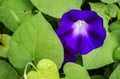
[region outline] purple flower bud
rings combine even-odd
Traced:
[[[80,54],[84,55],[87,54],[94,49],[95,49],[103,45],[104,41],[106,37],[106,33],[105,29],[103,25],[103,20],[99,15],[98,16],[96,12],[88,10],[81,11],[79,10],[70,10],[70,11],[65,13],[62,17],[60,21],[60,25],[56,32],[60,39],[64,47],[65,51],[65,57],[67,57],[67,58],[64,59],[67,59],[68,57],[69,55],[68,56],[69,52],[71,56],[71,53],[73,53],[73,55]],[[67,50],[66,48],[67,45]]]

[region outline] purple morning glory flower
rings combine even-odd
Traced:
[[[98,16],[96,12],[88,10],[81,11],[79,10],[70,10],[69,12],[65,13],[62,17],[60,21],[60,25],[56,32],[60,39],[64,47],[65,51],[65,60],[70,61],[68,60],[73,61],[74,61],[75,58],[74,55],[78,54],[82,54],[83,55],[87,54],[94,49],[95,49],[103,45],[106,35],[106,33],[105,29],[103,25],[103,20],[99,15]],[[73,55],[74,60],[70,59],[70,57],[72,57]]]

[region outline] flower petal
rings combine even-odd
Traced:
[[[93,42],[95,48],[100,47],[104,42],[105,37],[106,39],[106,31],[103,25],[103,21],[102,18],[98,17],[97,19],[96,17],[96,21],[95,19],[92,23],[92,21],[88,23],[89,25],[88,33],[89,35],[89,39],[90,37]]]
[[[106,37],[106,33],[105,29],[103,25],[103,21],[101,17],[97,15],[97,13],[93,11],[87,10],[82,11],[78,10],[70,10],[69,12],[65,13],[60,21],[60,26],[57,31],[58,36],[60,37],[62,44],[63,42],[64,49],[66,46],[70,48],[69,50],[72,50],[73,55],[78,54],[83,54],[83,55],[88,53],[94,49],[95,49],[103,45],[105,37]],[[69,57],[69,56],[67,53],[66,55]]]
[[[65,59],[64,57],[64,62],[75,62],[76,61],[76,57],[74,53],[73,54],[73,49],[72,51],[69,47],[65,46],[65,51],[64,49],[65,55],[64,53]]]
[[[59,35],[62,35],[65,34],[63,35],[68,34],[72,31],[72,28],[70,28],[73,24],[75,22],[71,21],[71,20],[68,15],[68,13],[66,13],[61,17],[64,18],[60,20],[60,27],[61,28],[57,29],[56,33]],[[62,30],[62,31],[61,32],[61,30]]]
[[[72,49],[70,50],[73,50],[73,53],[76,54],[78,53],[78,46],[79,48],[78,44],[78,40],[80,43],[80,38],[79,40],[76,36],[75,38],[72,33],[64,37],[64,39],[66,43],[63,43],[64,47],[67,46]]]
[[[84,11],[76,10],[70,10],[68,13],[69,16],[73,22],[76,22],[78,20],[82,20],[87,21],[85,22],[91,21],[97,18],[98,16],[96,12],[88,10],[82,10]]]
[[[63,68],[66,63],[69,62],[75,62],[76,61],[76,57],[74,53],[73,54],[73,50],[70,50],[72,49],[67,46],[64,46],[64,53],[65,51],[64,56],[65,56],[64,59],[64,63],[63,61],[62,66],[59,70],[60,74],[61,73],[63,72]]]

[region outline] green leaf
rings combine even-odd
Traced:
[[[3,7],[0,7],[0,21],[4,23],[6,25],[4,26],[8,26],[6,27],[13,31],[15,31],[18,27],[20,25],[20,21],[18,16],[11,10],[7,8]]]
[[[60,1],[56,0],[31,0],[34,5],[42,12],[46,14],[57,18],[61,18],[62,15],[66,12],[72,9],[80,9],[80,7],[82,4],[82,0],[68,0],[70,1],[66,0],[58,0]]]
[[[90,78],[92,79],[106,79],[102,76],[98,75],[95,75]]]
[[[113,66],[112,71],[117,68],[120,63],[119,61],[117,61],[113,63]]]
[[[27,75],[27,79],[59,79],[59,75],[57,67],[55,63],[50,60],[46,59],[41,59],[43,60],[39,61],[38,65],[37,63],[37,67],[36,71],[30,71]]]
[[[120,79],[120,65],[118,65],[118,67],[114,70],[110,76],[110,78],[108,79]]]
[[[117,19],[120,20],[120,11],[119,9]]]
[[[16,0],[18,1],[14,0],[6,0],[2,3],[1,8],[5,8],[2,10],[0,10],[0,18],[5,25],[12,31],[15,31],[19,26],[19,25],[23,23],[29,19],[33,16],[32,11],[32,10],[34,7],[30,1],[28,0]]]
[[[18,75],[14,69],[7,63],[1,60],[0,61],[0,71],[1,71],[0,75],[0,79],[20,79]]]
[[[0,7],[2,5],[5,0],[0,0]]]
[[[113,4],[108,4],[107,6],[110,13],[110,16],[113,18],[115,18],[117,15],[119,9],[117,5]]]
[[[119,30],[115,30],[117,31],[114,31],[109,34],[107,32],[107,36],[102,47],[100,47],[92,51],[88,54],[87,55],[83,55],[83,64],[86,69],[95,69],[109,64],[113,62],[114,62],[113,58],[112,54],[113,55],[114,50],[118,47],[120,43],[119,44],[120,37],[119,39],[120,35],[120,31]]]
[[[119,61],[120,59],[120,47],[119,47],[114,51],[113,56],[113,58],[115,61]]]
[[[9,55],[9,59],[13,66],[15,66],[17,68],[24,68],[27,63],[31,61],[35,63],[36,65],[38,62],[38,61],[44,58],[50,59],[51,60],[55,62],[58,68],[60,68],[63,61],[63,48],[61,43],[59,39],[52,28],[51,27],[49,23],[45,20],[41,13],[40,13],[36,15],[28,21],[20,26],[20,28],[16,31],[15,32],[10,42]]]
[[[101,17],[105,17],[106,19],[110,19],[109,12],[107,5],[103,3],[98,2],[96,3],[89,3],[92,10],[98,13]]]
[[[115,18],[117,16],[119,9],[117,6],[118,5],[112,4],[106,4],[98,2],[99,3],[89,3],[92,10],[98,13],[98,15],[99,15],[103,18],[104,22],[104,28],[105,26],[107,33],[108,31],[108,23],[111,18]]]
[[[88,72],[85,70],[86,69],[81,66],[77,64],[69,62],[70,63],[65,64],[64,68],[65,78],[60,78],[63,79],[90,79]]]
[[[0,34],[0,41],[1,39],[0,43],[1,41],[2,45],[0,45],[0,56],[6,58],[8,57],[8,52],[9,46],[9,42],[11,38],[12,37],[6,34]]]
[[[102,76],[98,75],[95,75],[90,78],[92,79],[106,79]]]
[[[100,0],[105,3],[110,3],[108,4],[112,3],[116,3],[120,1],[120,0]]]
[[[118,20],[109,25],[109,30],[111,31],[120,30],[120,20]]]
[[[106,29],[107,32],[108,30],[108,23],[111,18],[107,5],[106,5],[103,3],[97,2],[99,3],[89,3],[91,8],[91,10],[92,10],[98,13],[98,15],[102,17],[104,21],[104,26]]]

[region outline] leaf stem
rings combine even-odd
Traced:
[[[29,65],[31,65],[37,72],[37,69],[32,62],[28,62],[30,63],[27,63],[24,71],[24,76],[23,74],[24,79],[28,79],[27,78],[26,72]]]

